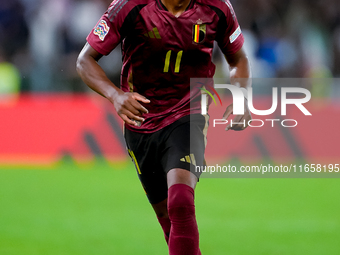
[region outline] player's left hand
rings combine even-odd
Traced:
[[[239,123],[237,124],[231,124],[231,121],[228,125],[225,130],[227,131],[230,130],[240,131],[243,130],[248,127],[249,123],[251,122],[252,118],[250,111],[248,107],[248,103],[246,99],[245,100],[245,111],[244,115],[235,115],[234,120],[233,118],[232,123]],[[223,116],[223,119],[227,120],[232,113],[233,115],[233,104],[230,104],[226,109],[226,110]]]

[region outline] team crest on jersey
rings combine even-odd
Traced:
[[[199,19],[193,26],[193,41],[196,43],[202,43],[204,41],[206,34],[206,24],[202,24],[202,21]]]
[[[100,38],[100,40],[104,41],[104,40],[110,29],[110,28],[107,24],[105,20],[101,20],[98,24],[94,30],[94,32],[92,32]]]

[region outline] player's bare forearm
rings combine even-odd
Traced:
[[[105,97],[112,102],[112,100],[120,93],[124,93],[120,89],[115,86],[108,78],[103,70],[97,62],[97,61],[103,56],[97,52],[87,43],[86,44],[80,53],[77,60],[77,71],[80,76],[85,83],[93,90],[101,95]]]
[[[247,88],[247,87],[251,86],[251,73],[249,60],[243,48],[242,47],[239,51],[232,55],[230,55],[226,56],[226,59],[230,67],[230,74],[231,84],[238,85],[241,87]]]
[[[251,77],[250,64],[247,55],[242,47],[239,51],[232,55],[226,56],[226,59],[229,64],[230,68],[230,76],[231,84],[242,87],[246,93],[246,88],[251,86]],[[244,115],[236,115],[232,121],[232,123],[238,123],[235,125],[229,124],[225,130],[244,130],[249,124],[252,118],[247,103],[247,99],[245,99],[245,111]],[[227,107],[227,108],[223,116],[224,119],[227,119],[233,112],[233,103]]]
[[[145,103],[149,103],[150,101],[137,93],[124,92],[113,84],[110,80],[106,75],[104,71],[100,66],[97,61],[103,56],[95,50],[87,43],[79,55],[77,61],[77,71],[80,76],[85,83],[93,90],[103,96],[107,98],[114,106],[119,116],[128,124],[133,125],[137,125],[136,121],[142,122],[145,120],[140,116],[148,112],[146,108],[141,105],[138,101]]]

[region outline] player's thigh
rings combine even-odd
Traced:
[[[194,117],[190,116],[183,119],[184,122],[174,128],[171,132],[166,141],[166,153],[162,157],[162,165],[167,173],[168,183],[168,187],[176,183],[184,183],[194,187],[202,171],[196,171],[197,167],[205,165],[204,155],[205,151],[206,137],[205,133],[207,122],[204,116],[200,115],[195,115]]]
[[[138,176],[145,191],[148,199],[151,204],[156,204],[162,201],[167,198],[167,179],[166,174],[163,170],[161,165],[159,161],[160,156],[159,153],[160,151],[157,144],[157,134],[144,134],[133,132],[129,130],[125,130],[125,138],[127,145],[129,154],[136,168]]]
[[[185,184],[189,186],[194,189],[195,189],[198,179],[198,177],[191,172],[185,169],[178,168],[174,168],[169,171],[167,175],[167,181],[168,187],[169,189],[172,185],[179,184]]]

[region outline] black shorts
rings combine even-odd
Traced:
[[[138,133],[125,129],[125,138],[129,154],[135,165],[140,180],[151,204],[155,204],[160,202],[167,198],[167,174],[171,169],[178,168],[184,169],[193,172],[199,179],[200,171],[195,171],[195,166],[205,166],[204,156],[206,141],[206,134],[208,122],[208,118],[199,114],[185,116],[162,129],[153,133]]]

